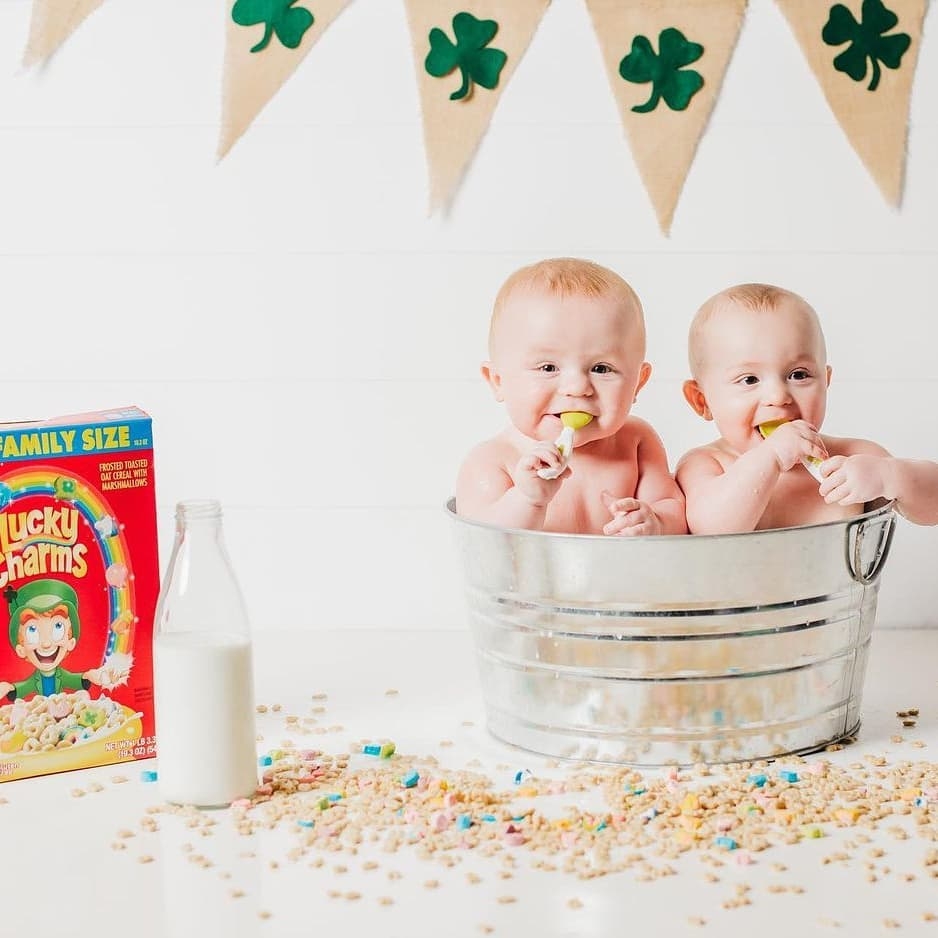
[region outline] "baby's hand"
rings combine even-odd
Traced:
[[[516,465],[512,475],[515,487],[534,505],[541,507],[546,506],[557,493],[563,480],[569,473],[569,467],[565,465],[557,447],[551,442],[541,441],[531,451],[521,457]],[[542,468],[561,470],[555,479],[542,479],[537,472]]]
[[[603,503],[613,516],[611,521],[603,527],[603,533],[607,535],[625,536],[656,535],[661,534],[661,522],[650,505],[632,497],[617,498],[604,490],[601,494]]]
[[[800,464],[802,459],[812,459],[825,460],[829,457],[826,448],[816,428],[803,420],[794,420],[781,425],[766,438],[763,444],[772,450],[781,471],[787,471]]]
[[[888,460],[881,456],[866,454],[858,454],[851,456],[832,456],[819,467],[823,480],[818,491],[827,504],[849,505],[866,503],[883,496],[887,488],[886,472],[888,467]]]

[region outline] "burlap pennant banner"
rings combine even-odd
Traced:
[[[424,140],[430,181],[430,212],[448,206],[490,122],[499,99],[528,46],[551,0],[413,0],[405,0],[406,4],[423,121]]]
[[[53,54],[89,15],[102,4],[104,0],[33,0],[29,37],[23,59],[24,66],[29,67],[39,64],[50,58]]]
[[[911,89],[919,49],[927,0],[847,0],[843,3],[820,2],[816,0],[777,0],[795,35],[837,119],[853,147],[887,200],[898,207],[902,195]]]
[[[601,0],[586,0],[631,151],[663,232],[669,234],[674,212],[700,139],[710,115],[741,27],[748,0]]]
[[[221,160],[245,132],[260,112],[293,73],[313,46],[350,0],[281,0],[273,4],[266,0],[225,0],[227,15],[226,44],[224,64],[221,130],[217,155]]]

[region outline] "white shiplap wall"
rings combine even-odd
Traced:
[[[631,281],[645,301],[654,377],[635,410],[658,427],[673,458],[712,434],[680,398],[687,323],[700,300],[731,282],[760,279],[788,285],[814,302],[824,320],[834,372],[827,430],[876,439],[898,454],[938,459],[938,376],[933,331],[938,253],[938,11],[928,14],[913,98],[905,201],[898,211],[887,206],[842,134],[779,11],[770,0],[752,0],[737,49],[680,202],[670,239],[661,236],[623,137],[585,8],[580,0],[554,0],[511,84],[449,213],[429,219],[420,121],[403,5],[397,0],[354,0],[223,163],[215,161],[226,2],[107,0],[43,70],[20,70],[30,11],[29,0],[0,0],[0,305],[4,322],[0,417],[15,419],[138,403],[154,416],[162,557],[167,559],[173,503],[180,498],[215,493],[226,505],[228,541],[257,627],[463,627],[461,580],[444,505],[463,453],[504,419],[478,377],[492,296],[511,269],[545,255],[583,255],[614,267]],[[938,626],[937,530],[901,525],[881,592],[879,624]]]

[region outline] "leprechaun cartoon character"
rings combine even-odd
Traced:
[[[9,587],[4,591],[9,607],[9,642],[17,654],[36,669],[25,680],[12,683],[0,680],[0,698],[11,700],[37,695],[47,696],[69,690],[87,689],[91,684],[100,685],[103,677],[97,668],[81,673],[69,672],[61,664],[75,647],[80,634],[77,594],[69,584],[53,579],[34,580],[18,589]]]

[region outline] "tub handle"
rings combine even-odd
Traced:
[[[885,516],[859,519],[849,522],[846,533],[846,558],[849,571],[854,580],[865,585],[871,584],[877,579],[888,556],[895,528],[895,512],[889,511]],[[863,555],[864,541],[870,537],[877,537],[874,555],[864,570]]]

